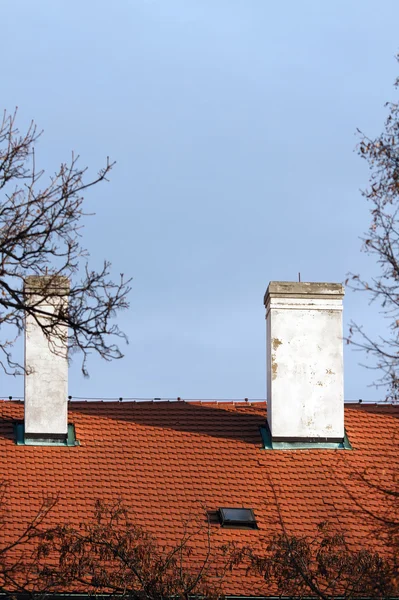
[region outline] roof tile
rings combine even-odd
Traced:
[[[69,419],[75,426],[80,445],[72,448],[16,446],[13,437],[12,421],[23,419],[23,402],[0,401],[0,481],[10,481],[7,493],[14,525],[25,522],[35,513],[46,494],[57,492],[60,500],[48,518],[54,523],[65,521],[79,523],[92,516],[95,499],[115,500],[121,497],[150,530],[164,540],[179,542],[182,520],[201,515],[204,506],[211,511],[223,506],[246,506],[254,509],[259,526],[257,531],[235,531],[213,527],[212,535],[219,544],[232,540],[261,543],[263,537],[278,529],[277,503],[287,529],[294,534],[311,533],[323,519],[339,524],[351,535],[351,543],[359,545],[371,533],[372,525],[354,503],[367,497],[367,505],[378,511],[386,510],[382,496],[363,484],[360,477],[366,473],[388,486],[399,469],[399,407],[380,405],[347,405],[345,410],[346,428],[354,451],[332,450],[267,451],[262,449],[259,428],[266,419],[266,403],[238,402],[69,402]],[[228,594],[244,593],[242,578],[233,573],[228,584]],[[248,589],[254,594],[252,583]]]

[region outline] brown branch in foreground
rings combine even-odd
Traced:
[[[280,532],[264,539],[263,544],[256,548],[247,546],[230,550],[230,563],[232,569],[246,565],[248,574],[260,575],[265,583],[265,594],[270,594],[271,590],[278,595],[294,598],[318,598],[322,600],[331,600],[340,599],[353,600],[361,598],[378,599],[397,597],[399,590],[399,581],[396,575],[396,563],[389,560],[391,552],[387,548],[387,556],[382,556],[377,552],[366,548],[354,549],[349,545],[346,534],[327,522],[320,523],[312,536],[295,534],[290,532],[282,514],[278,497],[274,484],[270,481],[277,511],[277,522]]]
[[[171,546],[161,544],[141,526],[134,522],[121,502],[110,505],[98,501],[93,519],[77,528],[69,525],[61,525],[44,533],[38,545],[36,563],[45,589],[54,592],[70,591],[81,592],[91,595],[107,594],[126,598],[156,600],[171,598],[187,599],[193,595],[214,599],[221,598],[222,577],[214,578],[215,566],[212,559],[209,524],[188,522],[184,528],[180,542]],[[198,558],[194,550],[199,536],[204,553]]]
[[[29,522],[16,531],[13,519],[9,522],[9,512],[7,498],[8,482],[1,482],[0,488],[0,593],[6,594],[15,593],[32,594],[34,590],[42,593],[46,592],[45,583],[38,573],[36,564],[37,546],[38,541],[46,530],[47,517],[58,501],[58,497],[55,495],[44,498],[37,511]]]

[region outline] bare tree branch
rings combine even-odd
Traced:
[[[16,114],[4,113],[0,126],[0,326],[3,336],[0,347],[3,356],[0,365],[7,373],[16,374],[23,371],[23,366],[12,359],[12,349],[16,339],[22,332],[26,314],[33,315],[49,340],[60,335],[61,325],[68,325],[68,342],[70,353],[78,352],[82,354],[82,372],[87,375],[87,358],[93,351],[108,361],[123,356],[116,341],[127,338],[114,321],[117,312],[128,307],[129,281],[122,274],[117,282],[110,278],[110,263],[105,260],[101,269],[97,271],[90,268],[87,262],[88,253],[81,243],[82,217],[87,216],[83,209],[84,192],[106,180],[114,164],[108,161],[93,180],[85,180],[86,169],[78,166],[78,157],[72,154],[71,162],[61,164],[57,172],[44,183],[44,171],[36,169],[35,143],[40,135],[32,122],[25,134],[20,134],[16,124]],[[64,276],[70,280],[68,311],[60,309],[50,316],[39,302],[33,302],[23,290],[23,283],[28,275],[43,276],[47,278],[42,290],[45,302],[56,296],[53,283],[55,277]]]
[[[359,155],[367,162],[371,173],[369,187],[362,192],[370,206],[371,222],[368,230],[362,239],[364,252],[375,257],[380,274],[367,280],[356,274],[350,273],[346,282],[353,290],[367,292],[371,301],[379,305],[388,325],[388,335],[375,337],[368,334],[364,327],[356,323],[352,323],[347,341],[359,349],[365,351],[375,359],[375,364],[371,367],[379,370],[378,384],[390,386],[389,400],[398,400],[399,394],[399,221],[399,102],[390,102],[386,104],[388,114],[383,133],[373,140],[359,131],[360,141],[358,148]],[[399,90],[399,77],[395,83],[395,89]]]
[[[222,578],[215,579],[211,555],[209,523],[189,523],[185,524],[180,542],[173,546],[162,545],[139,525],[132,520],[127,510],[121,502],[109,505],[98,501],[93,519],[77,528],[67,525],[61,525],[44,533],[37,548],[37,563],[45,588],[55,591],[73,590],[94,595],[103,593],[121,597],[154,600],[191,597],[192,595],[215,599],[220,598]],[[193,545],[199,535],[202,541],[205,533],[205,552],[200,560],[193,560]]]

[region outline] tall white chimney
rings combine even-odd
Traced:
[[[24,415],[25,437],[29,439],[58,440],[63,440],[67,438],[68,422],[67,410],[68,406],[67,390],[68,376],[67,345],[67,326],[57,324],[50,339],[46,337],[39,323],[51,326],[52,314],[59,314],[60,310],[66,312],[68,303],[69,283],[67,277],[55,276],[30,276],[26,278],[24,290],[27,303],[49,315],[36,315],[26,314],[25,337],[25,406]]]
[[[264,298],[267,326],[267,372],[268,386],[267,406],[268,422],[273,441],[341,441],[344,437],[343,354],[342,302],[344,291],[342,284],[328,283],[270,282]]]

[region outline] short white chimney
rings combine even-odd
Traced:
[[[67,343],[68,330],[66,325],[53,323],[54,328],[50,338],[46,337],[41,326],[52,326],[52,315],[59,315],[61,311],[66,312],[68,304],[69,282],[66,277],[56,276],[28,276],[25,281],[24,291],[27,304],[35,307],[45,314],[26,314],[25,337],[25,404],[24,417],[25,437],[29,439],[58,440],[67,439],[68,421],[67,411],[68,407],[67,388],[68,378]]]
[[[264,298],[267,326],[267,373],[268,385],[267,406],[268,422],[273,441],[341,441],[344,437],[343,354],[342,301],[345,291],[341,284],[330,283],[270,282]]]

